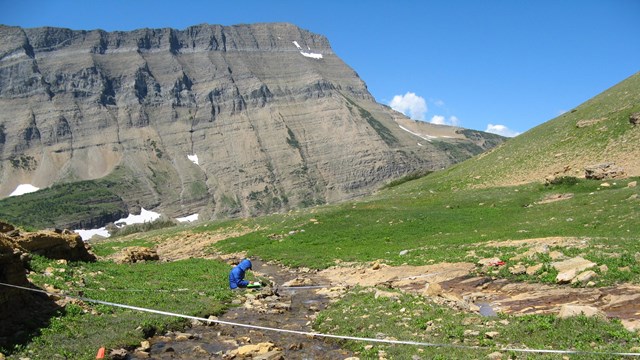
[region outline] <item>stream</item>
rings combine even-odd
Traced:
[[[261,343],[271,343],[273,346],[263,345],[262,355],[238,355],[234,358],[262,359],[344,359],[353,356],[350,352],[339,348],[337,342],[316,337],[222,324],[195,324],[181,332],[171,332],[148,339],[150,348],[129,353],[129,358],[178,359],[232,359],[234,352],[241,348],[248,349]],[[318,295],[316,290],[328,282],[313,273],[300,273],[287,270],[275,265],[268,264],[256,259],[252,261],[254,274],[270,280],[273,285],[260,289],[242,289],[245,293],[245,301],[220,316],[218,320],[223,321],[282,329],[310,332],[314,314],[323,309],[329,304],[329,298],[323,295]],[[304,278],[304,286],[296,287],[283,287],[282,284],[295,278]]]

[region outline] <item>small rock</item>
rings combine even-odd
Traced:
[[[109,355],[111,359],[118,360],[122,360],[126,359],[128,354],[126,349],[122,348],[120,349],[115,349],[111,351]]]
[[[509,268],[509,272],[513,275],[521,275],[526,273],[526,268],[524,265],[520,264],[516,265],[515,265]]]
[[[503,355],[502,354],[502,353],[496,351],[496,352],[491,353],[488,355],[487,356],[488,359],[493,360],[501,360]]]
[[[485,338],[489,339],[493,339],[497,337],[499,334],[500,333],[496,331],[492,331],[484,334]]]
[[[630,188],[633,188],[637,186],[637,181],[631,181],[633,182],[629,182],[627,186]]]
[[[609,270],[608,266],[605,264],[604,264],[599,267],[600,271],[600,272],[605,273]]]
[[[409,251],[407,250],[403,250],[401,251],[400,251],[399,255],[402,256],[406,255]]]
[[[282,287],[291,287],[308,286],[313,285],[313,281],[307,278],[298,277],[294,279],[286,282],[282,284]]]
[[[371,344],[367,345],[364,347],[364,350],[368,350],[367,351],[372,349],[373,347],[373,345],[369,345]]]
[[[142,359],[146,358],[150,358],[150,353],[146,351],[144,351],[136,350],[133,355],[136,358]]]
[[[620,267],[617,269],[621,272],[630,272],[631,270],[629,266],[623,266],[625,267]]]
[[[611,187],[611,184],[610,184],[606,182],[603,183],[599,185],[602,187]]]
[[[193,352],[199,354],[204,355],[208,355],[209,353],[208,351],[201,346],[199,345],[198,345],[193,348]]]
[[[437,283],[433,282],[435,283],[427,283],[424,293],[429,296],[436,296],[440,295],[443,291],[442,287]]]
[[[590,270],[583,272],[579,274],[573,279],[571,281],[572,284],[579,283],[587,283],[597,276],[597,275],[594,271]]]
[[[148,351],[151,347],[150,342],[146,340],[142,341],[139,349],[142,351]]]
[[[591,306],[587,306],[571,304],[563,304],[558,315],[559,318],[566,318],[576,316],[583,315],[587,317],[598,317],[604,319],[607,317],[603,312],[596,308]]]
[[[561,284],[565,284],[571,282],[576,276],[576,270],[574,269],[570,269],[559,273],[556,277],[556,283]]]
[[[464,337],[474,337],[479,336],[480,332],[476,330],[465,330],[463,334]]]
[[[549,252],[549,257],[553,260],[558,260],[566,257],[565,256],[563,253],[562,253],[558,251],[553,251]]]
[[[543,268],[544,265],[542,264],[535,264],[537,265],[533,265],[526,268],[526,274],[530,276],[535,275],[539,270]]]
[[[478,264],[482,266],[496,266],[504,263],[499,259],[501,258],[493,257],[491,258],[485,258],[478,261]]]

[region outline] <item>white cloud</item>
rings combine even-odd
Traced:
[[[431,118],[430,122],[433,124],[444,125],[445,123],[445,116],[435,115]]]
[[[485,131],[487,132],[496,134],[507,137],[514,137],[520,134],[521,133],[512,130],[503,125],[499,125],[489,124],[488,125]]]
[[[436,106],[441,107],[443,107],[445,105],[444,101],[440,100],[441,99],[437,99],[433,102]]]
[[[425,115],[427,111],[427,104],[425,99],[411,92],[408,92],[404,95],[395,95],[389,104],[391,108],[404,114],[412,119],[417,120],[425,120]]]
[[[431,118],[430,123],[440,125],[458,126],[460,124],[460,120],[455,116],[450,116],[447,120],[445,116],[437,115],[435,115]]]

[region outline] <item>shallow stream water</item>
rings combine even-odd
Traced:
[[[202,325],[195,325],[181,333],[170,333],[150,338],[151,349],[147,351],[152,359],[226,359],[225,353],[244,345],[270,342],[282,351],[282,359],[343,359],[353,355],[349,352],[340,348],[335,341],[302,335],[265,330],[253,329],[237,326],[217,324],[212,326]],[[253,272],[270,280],[274,294],[262,299],[260,297],[270,293],[268,285],[266,291],[256,290],[245,290],[247,299],[256,296],[255,307],[243,305],[231,309],[217,319],[235,323],[255,325],[272,328],[311,332],[312,315],[328,306],[329,298],[317,294],[315,290],[327,282],[312,273],[295,273],[274,265],[266,264],[258,260],[253,260]],[[311,280],[312,286],[294,287],[284,288],[282,284],[297,277],[304,277]],[[142,358],[145,354],[130,352],[131,358]]]

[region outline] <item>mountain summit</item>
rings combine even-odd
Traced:
[[[125,32],[81,31],[50,27],[27,29],[0,25],[0,197],[6,197],[20,185],[29,184],[39,188],[84,180],[108,179],[125,204],[159,209],[174,217],[208,209],[210,217],[245,216],[347,199],[370,192],[386,181],[414,171],[442,169],[503,142],[504,138],[486,133],[413,121],[375,101],[357,74],[333,52],[326,38],[284,22],[233,26],[199,25],[183,29],[143,29]]]

